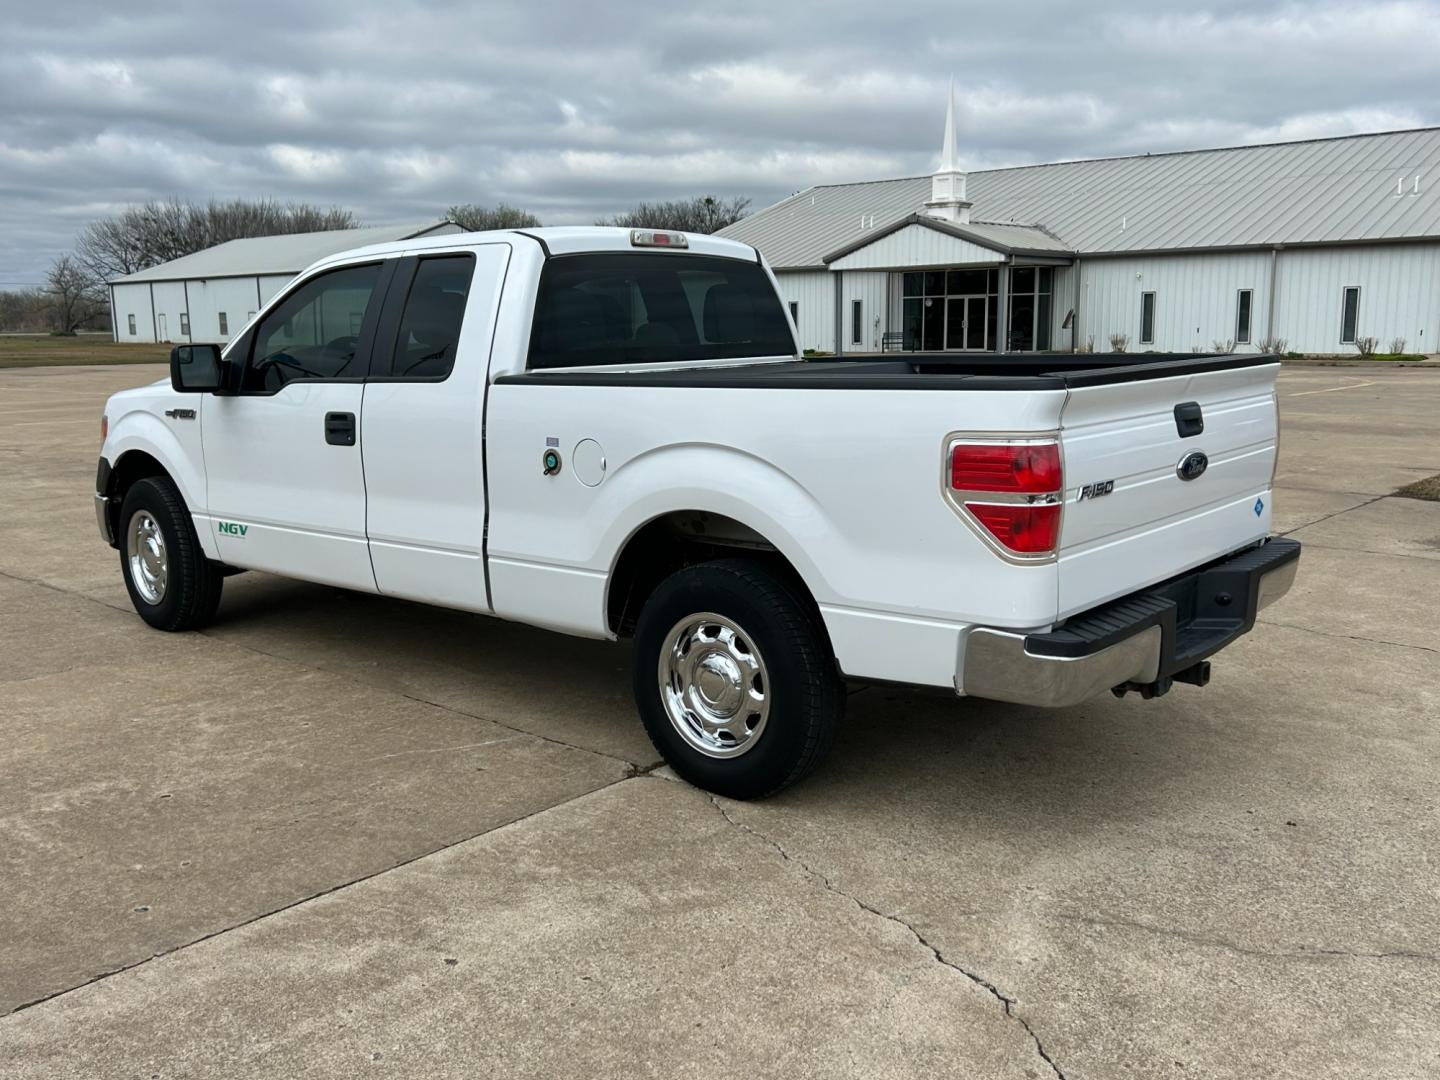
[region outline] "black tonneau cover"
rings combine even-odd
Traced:
[[[498,377],[498,384],[719,388],[923,390],[1024,390],[1061,389],[1163,378],[1277,363],[1279,358],[1269,354],[1006,354],[975,356],[948,354],[907,354],[898,358],[830,357],[748,365],[618,371],[575,368],[530,371]]]

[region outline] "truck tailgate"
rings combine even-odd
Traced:
[[[1271,487],[1276,457],[1277,418],[1274,386],[1278,363],[1149,380],[1073,387],[1061,411],[1065,493],[1059,547],[1057,618],[1061,619],[1219,558],[1269,534],[1271,518]],[[1196,434],[1181,434],[1192,429],[1197,406],[1204,429]]]

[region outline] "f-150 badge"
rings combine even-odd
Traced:
[[[1076,502],[1102,497],[1111,494],[1114,488],[1114,479],[1083,485],[1077,497]]]

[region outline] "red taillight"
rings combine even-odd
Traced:
[[[1000,504],[966,503],[966,509],[1005,547],[1018,553],[1029,554],[1041,554],[1053,551],[1057,544],[1060,519],[1060,504]]]
[[[1050,555],[1058,546],[1063,490],[1062,468],[1058,442],[1051,440],[1003,442],[997,441],[952,443],[950,447],[950,497],[972,521],[977,524],[1006,551],[1027,556]]]
[[[1039,494],[1057,491],[1061,488],[1061,468],[1058,445],[1053,443],[960,443],[953,445],[951,453],[951,487],[956,490]]]
[[[102,414],[102,418],[100,427],[102,444],[108,436],[108,415]]]

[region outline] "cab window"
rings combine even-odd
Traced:
[[[243,392],[273,392],[298,379],[331,379],[364,377],[355,364],[362,326],[380,276],[380,264],[344,268],[315,277],[294,291],[264,317],[256,328],[253,349],[241,383]]]
[[[475,263],[474,255],[460,254],[420,259],[409,288],[394,347],[390,375],[399,378],[440,380],[448,376],[452,370]]]
[[[766,272],[758,262],[694,254],[650,253],[595,253],[552,257],[543,267],[528,361],[530,369],[578,365],[631,364],[795,355],[795,344],[780,301]]]

